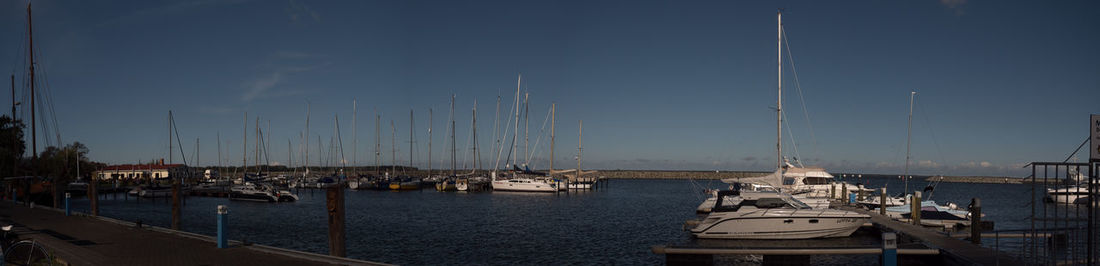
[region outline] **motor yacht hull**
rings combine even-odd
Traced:
[[[1048,189],[1047,193],[1047,197],[1054,202],[1065,204],[1083,204],[1087,203],[1088,195],[1088,187],[1067,187],[1069,188],[1052,189]]]
[[[714,221],[709,223],[705,221],[691,231],[698,238],[731,239],[799,239],[845,237],[849,236],[870,218],[866,216],[861,217],[851,215],[827,216],[811,215],[818,210],[799,210],[799,212],[807,212],[805,216],[796,215],[790,216],[743,216],[739,217],[721,216]],[[706,220],[712,219],[714,214]]]

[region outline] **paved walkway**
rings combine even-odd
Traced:
[[[38,207],[34,209],[4,201],[0,206],[0,225],[15,224],[14,232],[22,239],[33,239],[42,244],[59,259],[74,265],[334,265],[364,265],[376,263],[257,245],[242,246],[239,242],[231,242],[231,248],[217,249],[212,237],[154,227],[137,228],[131,223],[104,218],[84,216],[64,216],[63,212]]]

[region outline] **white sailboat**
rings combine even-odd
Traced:
[[[491,182],[494,191],[533,192],[555,192],[559,191],[557,182],[550,181],[544,178],[535,178],[524,170],[519,169],[517,165],[518,142],[519,118],[520,112],[519,108],[520,104],[520,88],[522,79],[521,75],[517,80],[517,87],[514,106],[516,107],[514,128],[513,135],[512,155],[511,164],[507,165],[511,174],[510,179],[503,179],[495,170],[490,174]]]
[[[823,208],[817,210],[787,193],[773,191],[776,188],[784,188],[784,166],[782,151],[782,36],[781,12],[777,13],[779,52],[779,74],[777,120],[777,168],[775,172],[764,176],[744,178],[729,178],[721,181],[732,184],[733,190],[716,192],[708,201],[713,200],[713,206],[706,218],[690,231],[698,238],[748,239],[798,239],[848,236],[871,218],[867,215],[846,211]],[[742,189],[741,183],[752,184],[746,189]],[[696,211],[708,211],[702,204]],[[750,189],[767,190],[771,191],[750,191]]]

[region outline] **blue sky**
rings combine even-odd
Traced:
[[[1100,112],[1100,18],[1095,1],[925,1],[778,2],[678,1],[183,1],[34,2],[35,45],[47,77],[63,142],[80,141],[90,146],[92,159],[110,163],[133,163],[167,156],[167,112],[172,109],[189,158],[199,137],[201,165],[217,164],[216,135],[220,133],[225,164],[240,165],[244,111],[249,113],[249,134],[258,114],[270,138],[270,161],[286,165],[290,141],[296,165],[300,163],[300,134],[305,128],[307,101],[311,107],[311,160],[316,166],[318,136],[327,148],[334,130],[334,115],[339,115],[345,157],[352,162],[352,99],[358,99],[358,162],[373,165],[375,115],[381,112],[383,159],[390,163],[390,120],[396,124],[399,162],[408,161],[409,109],[416,111],[416,165],[425,166],[429,107],[433,109],[433,165],[443,156],[450,95],[457,94],[457,147],[467,154],[472,103],[479,102],[479,139],[485,162],[494,163],[489,153],[496,96],[503,96],[502,113],[510,108],[518,74],[523,73],[523,88],[530,93],[530,140],[534,143],[551,103],[557,103],[557,167],[576,165],[578,120],[584,120],[584,164],[586,168],[621,169],[771,170],[775,160],[776,8],[785,8],[784,23],[807,112],[803,112],[790,63],[785,66],[785,109],[795,140],[785,135],[786,154],[837,172],[900,173],[904,162],[909,90],[918,90],[913,126],[912,171],[918,174],[1023,175],[1026,161],[1061,161],[1087,137],[1087,115]],[[17,78],[24,74],[26,0],[0,2],[0,59]],[[532,163],[542,169],[549,154],[543,137]]]

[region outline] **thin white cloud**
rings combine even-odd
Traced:
[[[955,12],[955,15],[960,16],[964,14],[963,7],[967,2],[967,0],[940,0],[940,4]]]

